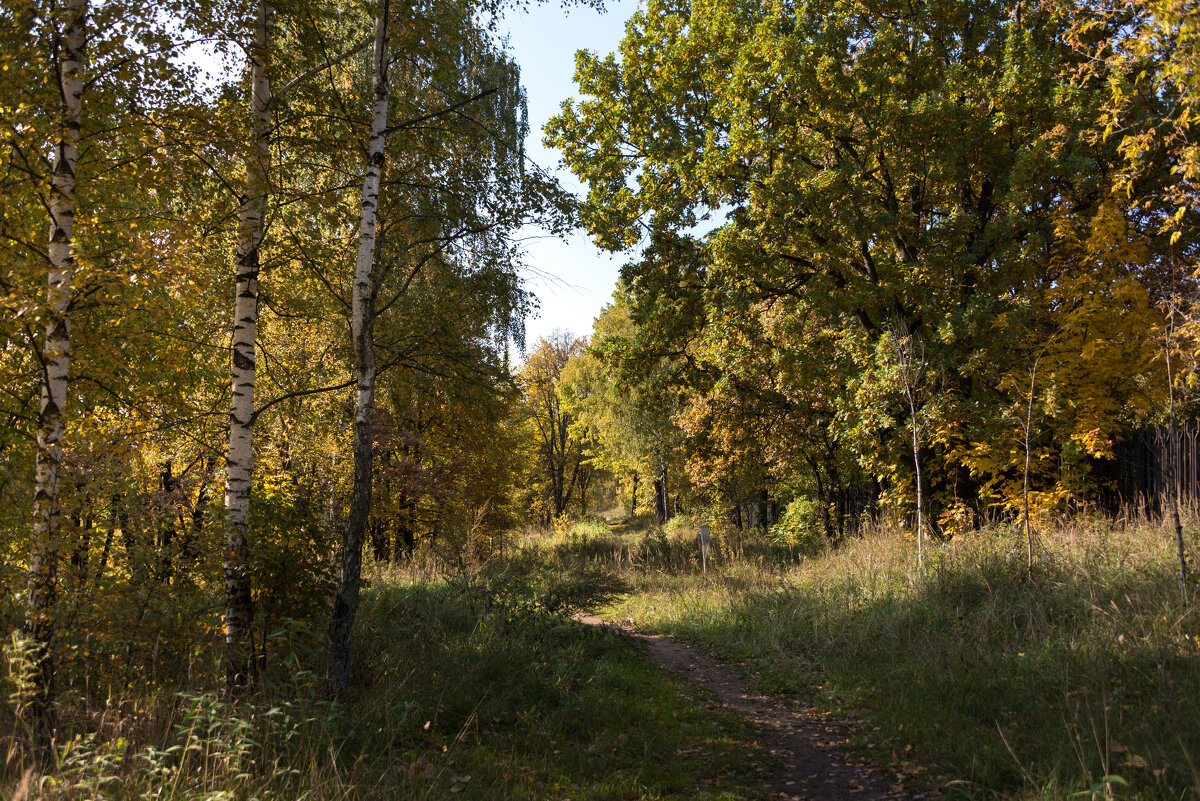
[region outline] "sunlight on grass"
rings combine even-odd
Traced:
[[[706,576],[699,573],[693,529],[678,523],[673,539],[657,533],[611,534],[556,546],[564,560],[612,568],[628,580],[635,590],[603,611],[612,618],[631,619],[643,630],[679,636],[702,644],[724,658],[745,662],[763,689],[802,696],[837,714],[859,720],[858,741],[898,779],[932,769],[956,792],[1016,793],[1024,797],[1065,797],[1093,786],[1105,775],[1121,775],[1136,798],[1177,798],[1200,787],[1193,764],[1200,752],[1200,623],[1193,608],[1181,608],[1170,532],[1144,521],[1117,523],[1082,520],[1045,535],[1033,575],[1027,575],[1018,532],[999,529],[965,535],[929,547],[925,570],[917,571],[914,539],[896,527],[882,528],[810,557],[760,538],[726,536]],[[1196,524],[1189,526],[1194,548]]]
[[[273,687],[252,703],[229,704],[216,692],[154,697],[152,705],[130,704],[101,722],[100,735],[78,736],[59,746],[53,761],[22,784],[24,769],[5,778],[3,786],[17,788],[25,799],[129,798],[428,799],[456,798],[697,799],[725,801],[762,799],[767,757],[749,724],[711,705],[704,693],[665,676],[626,636],[577,624],[568,613],[584,604],[605,603],[627,587],[610,574],[566,568],[526,548],[506,563],[473,574],[431,573],[422,564],[374,572],[360,612],[352,700],[345,706],[324,701],[322,681],[293,662],[288,686]]]

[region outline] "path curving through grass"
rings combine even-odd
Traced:
[[[651,661],[687,682],[710,691],[721,704],[753,724],[758,730],[775,763],[765,788],[774,798],[783,801],[892,801],[924,798],[926,793],[913,791],[899,784],[887,784],[867,766],[851,760],[844,749],[847,739],[845,727],[809,707],[751,692],[733,669],[719,662],[701,650],[667,636],[650,634],[591,615],[579,614],[574,618],[584,625],[618,630],[640,643]]]

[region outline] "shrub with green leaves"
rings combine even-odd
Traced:
[[[818,503],[807,497],[798,497],[789,503],[777,521],[770,529],[771,539],[779,544],[798,545],[807,552],[820,552],[827,544],[822,532],[821,510]]]

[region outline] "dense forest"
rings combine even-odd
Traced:
[[[577,93],[542,132],[586,190],[575,197],[523,150],[529,127],[520,68],[498,31],[520,7],[466,0],[110,0],[4,0],[0,10],[0,567],[6,783],[65,769],[63,744],[89,737],[147,742],[104,717],[116,698],[122,721],[169,719],[163,699],[204,697],[235,710],[290,696],[301,677],[328,714],[361,696],[371,644],[356,627],[361,601],[386,571],[421,569],[467,581],[520,562],[523,547],[609,520],[640,520],[656,533],[694,526],[721,543],[766,543],[818,554],[890,525],[922,567],[937,549],[999,531],[1030,582],[1062,528],[1080,520],[1163,520],[1180,620],[1188,619],[1196,453],[1179,431],[1197,419],[1200,174],[1200,7],[1192,0],[793,0],[648,0],[628,21],[618,52],[576,55]],[[592,328],[525,342],[525,322],[540,303],[528,287],[520,231],[533,225],[560,236],[578,227],[626,260],[616,289]],[[524,602],[491,573],[480,607],[557,614],[619,591],[586,572]],[[406,619],[422,607],[412,597],[389,614]]]

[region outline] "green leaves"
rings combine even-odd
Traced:
[[[860,0],[830,0],[791,7],[750,0],[711,0],[683,5],[655,3],[631,20],[618,56],[580,56],[577,77],[583,97],[550,122],[546,135],[590,188],[580,217],[602,246],[642,251],[622,272],[642,352],[684,354],[689,368],[686,428],[715,448],[710,461],[728,465],[731,453],[757,453],[779,479],[810,468],[798,454],[824,452],[828,440],[849,448],[878,476],[890,478],[911,469],[902,441],[906,416],[885,361],[875,358],[885,331],[898,322],[927,344],[928,384],[915,409],[931,426],[927,461],[937,505],[974,490],[963,477],[984,467],[964,455],[1003,446],[993,421],[1004,403],[1003,374],[1014,349],[1024,349],[1060,326],[1087,328],[1095,348],[1078,350],[1077,365],[1103,357],[1122,375],[1147,377],[1153,369],[1145,350],[1120,350],[1121,330],[1140,314],[1071,321],[1076,291],[1133,301],[1117,263],[1143,288],[1155,280],[1135,265],[1154,258],[1153,221],[1105,204],[1118,150],[1091,132],[1103,96],[1068,79],[1081,57],[1068,43],[1071,19],[1002,2],[925,2],[885,12]],[[1111,431],[1146,413],[1123,388],[1075,379],[1057,384],[1065,408],[1091,408],[1089,430]],[[722,408],[746,414],[736,438],[712,441],[714,413]],[[694,226],[706,214],[724,221],[700,236]],[[808,431],[793,450],[775,448],[797,430]],[[1080,238],[1079,225],[1094,218],[1095,235]],[[1080,273],[1091,273],[1087,290],[1074,281]],[[1059,447],[1077,435],[1057,431]]]

